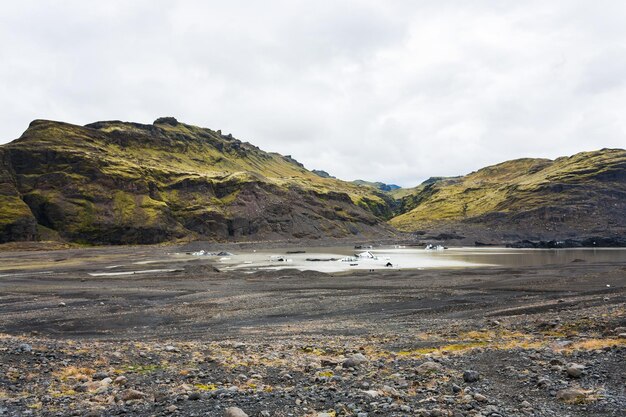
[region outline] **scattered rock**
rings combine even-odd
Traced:
[[[367,390],[362,392],[364,393],[371,397],[371,398],[375,398],[379,397],[380,394],[375,390]]]
[[[125,385],[127,382],[128,381],[126,377],[122,375],[121,375],[116,378],[115,377],[114,383],[120,385]]]
[[[432,361],[428,361],[423,363],[416,368],[416,373],[423,375],[425,374],[434,373],[438,373],[443,371],[443,366],[440,364],[436,362]]]
[[[26,343],[23,343],[18,346],[18,351],[27,353],[32,352],[32,347],[31,345]]]
[[[241,409],[237,407],[231,407],[227,409],[226,410],[224,416],[225,417],[248,417],[248,415]]]
[[[582,375],[585,368],[585,366],[580,364],[575,363],[571,363],[567,365],[566,372],[569,377],[574,378],[580,378]]]
[[[127,389],[120,394],[120,397],[123,401],[138,400],[144,399],[147,395],[144,393],[140,391],[132,389]]]
[[[188,395],[188,399],[194,401],[201,399],[201,394],[198,392],[193,392]]]
[[[562,401],[572,403],[583,402],[587,400],[590,391],[584,390],[580,388],[569,388],[558,391],[556,394],[556,398]]]
[[[487,397],[479,393],[475,393],[473,397],[476,401],[481,402],[487,402]]]
[[[472,383],[478,381],[480,378],[480,373],[474,370],[465,370],[463,374],[463,378],[466,383]]]
[[[367,358],[363,355],[359,353],[353,355],[348,358],[342,363],[342,367],[345,368],[353,368],[358,366],[366,362],[367,362]]]

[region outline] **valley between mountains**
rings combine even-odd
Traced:
[[[436,239],[463,244],[562,240],[600,242],[609,247],[626,244],[621,236],[626,229],[626,150],[606,149],[555,159],[519,159],[488,167],[461,177],[434,177],[410,189],[379,183],[338,180],[324,171],[309,170],[291,157],[265,151],[222,132],[181,123],[167,116],[149,125],[116,121],[97,122],[85,126],[35,119],[21,137],[0,147],[0,242],[53,241],[83,244],[148,244],[194,240],[237,241],[319,240],[324,239]]]

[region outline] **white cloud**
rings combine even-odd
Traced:
[[[24,1],[3,5],[0,17],[0,144],[19,136],[33,118],[47,118],[82,124],[99,120],[118,119],[148,123],[160,116],[172,115],[185,122],[230,132],[267,150],[292,155],[310,168],[324,169],[341,178],[378,180],[411,186],[430,176],[463,174],[487,164],[524,156],[552,157],[604,147],[626,147],[626,53],[626,3],[619,1],[407,1],[200,1],[143,1],[128,2]]]

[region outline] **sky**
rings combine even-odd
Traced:
[[[161,116],[174,116],[180,121],[230,133],[265,150],[291,155],[310,169],[322,169],[344,180],[362,179],[413,186],[432,176],[462,175],[491,164],[522,157],[555,157],[608,147],[626,147],[626,1],[618,0],[498,0],[338,0],[192,1],[136,0],[80,1],[23,0],[4,3],[0,9],[0,144],[18,138],[33,119],[52,119],[81,125],[105,119],[149,123]]]

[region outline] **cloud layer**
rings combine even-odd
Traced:
[[[482,166],[522,156],[552,157],[605,147],[626,147],[626,2],[561,0],[549,1],[355,1],[156,1],[139,0],[98,2],[72,1],[20,1],[2,6],[0,17],[0,144],[18,137],[32,119],[45,118],[83,124],[99,120],[118,119],[148,123],[160,116],[176,116],[180,121],[230,132],[265,149],[291,155],[310,168],[324,169],[341,178],[377,180],[411,186],[430,176],[465,174]]]

